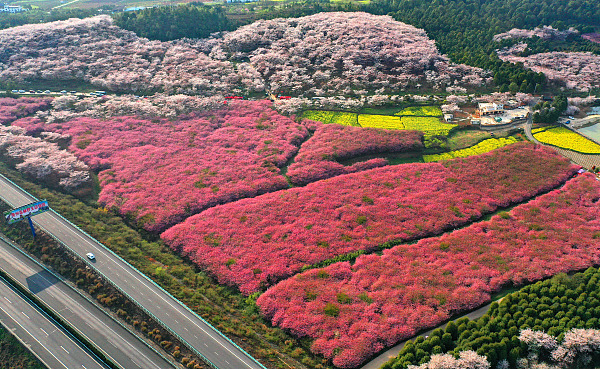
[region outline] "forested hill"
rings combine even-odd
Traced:
[[[521,91],[532,92],[544,79],[532,71],[525,71],[521,67],[500,61],[494,51],[499,46],[491,40],[494,35],[516,28],[530,29],[548,24],[560,29],[575,27],[582,33],[597,31],[600,26],[600,2],[593,0],[575,0],[567,2],[562,0],[381,0],[375,0],[365,6],[365,11],[376,14],[390,14],[397,20],[425,29],[429,36],[433,38],[441,52],[448,55],[454,61],[495,71],[495,82],[501,89],[507,90],[509,85],[514,82]],[[573,51],[581,51],[582,47],[581,43],[576,43]],[[588,46],[593,47],[590,42],[585,42]]]
[[[186,37],[189,38],[207,38],[212,32],[231,30],[232,24],[225,14],[224,8],[215,6],[205,6],[198,3],[193,3],[176,6],[149,8],[134,12],[125,12],[114,14],[115,23],[120,27],[135,32],[138,36],[156,40],[167,41]]]

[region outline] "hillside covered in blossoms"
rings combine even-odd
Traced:
[[[84,81],[111,91],[142,93],[156,91],[205,95],[260,92],[288,93],[313,95],[349,93],[360,95],[373,91],[391,91],[423,84],[439,89],[455,85],[479,86],[488,82],[489,75],[482,70],[452,63],[440,53],[424,31],[384,16],[377,16],[364,13],[328,13],[293,19],[278,19],[258,22],[226,34],[221,38],[193,40],[186,39],[169,42],[151,41],[115,26],[110,17],[105,16],[15,27],[0,31],[0,78],[20,82],[41,80]]]

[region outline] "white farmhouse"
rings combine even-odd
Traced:
[[[481,116],[488,115],[496,114],[500,114],[504,113],[504,104],[498,103],[479,103],[478,105],[478,109]]]

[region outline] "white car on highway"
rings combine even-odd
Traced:
[[[92,253],[90,252],[86,254],[87,258],[92,261],[96,260],[95,259],[95,255]]]

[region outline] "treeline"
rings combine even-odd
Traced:
[[[72,18],[87,18],[99,14],[98,9],[56,9],[49,12],[44,10],[34,9],[19,13],[12,14],[10,13],[0,13],[0,29],[4,29],[29,24],[33,24],[50,22],[62,20],[66,20]]]
[[[117,13],[113,15],[116,26],[135,32],[139,36],[155,40],[166,41],[183,38],[205,38],[214,32],[232,30],[232,23],[226,16],[224,7],[218,6],[206,6],[199,3],[191,3],[174,6],[169,6],[150,8],[136,11]]]
[[[14,337],[0,325],[0,367],[14,369],[45,369],[46,367],[40,362]]]
[[[568,101],[566,97],[562,96],[558,96],[551,102],[547,101],[538,103],[533,109],[537,111],[533,115],[533,123],[555,123],[558,119],[568,107]]]
[[[441,52],[448,55],[453,61],[494,71],[494,81],[501,91],[508,91],[511,84],[519,91],[528,92],[540,92],[544,87],[544,79],[537,73],[526,70],[520,65],[502,62],[494,51],[498,46],[492,39],[494,35],[516,28],[530,29],[545,25],[551,25],[559,29],[575,27],[583,33],[595,31],[600,23],[600,3],[593,0],[576,0],[568,2],[560,0],[546,0],[542,1],[524,0],[374,0],[364,8],[373,14],[389,14],[398,20],[426,30],[429,36],[433,38]],[[590,41],[573,44],[569,50],[577,52],[580,45],[591,45]]]
[[[508,295],[499,303],[494,302],[487,313],[479,319],[471,321],[467,318],[461,318],[448,324],[445,329],[437,329],[427,338],[420,337],[406,344],[398,356],[383,365],[381,369],[403,369],[410,365],[423,364],[428,362],[433,354],[449,353],[457,356],[460,351],[472,350],[486,357],[494,368],[500,362],[506,360],[511,368],[517,368],[517,361],[527,356],[527,345],[519,339],[520,331],[528,328],[537,331],[542,331],[562,341],[565,333],[573,328],[596,329],[600,328],[600,289],[598,283],[600,279],[600,271],[595,268],[590,268],[584,272],[570,276],[559,274],[548,280],[539,282],[525,287],[519,291]]]

